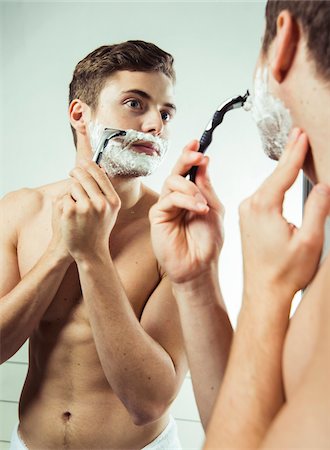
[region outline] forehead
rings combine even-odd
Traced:
[[[165,74],[158,72],[138,72],[128,71],[118,71],[111,75],[105,85],[100,94],[100,98],[106,96],[117,97],[125,92],[136,91],[142,91],[147,93],[152,99],[158,103],[167,103],[172,101],[174,96],[174,89],[173,82]]]

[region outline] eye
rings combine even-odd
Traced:
[[[168,111],[164,111],[161,113],[162,119],[162,120],[167,122],[167,121],[171,120],[172,116]]]
[[[135,99],[131,99],[129,100],[124,103],[130,107],[130,108],[135,109],[142,109],[142,104],[139,100]]]

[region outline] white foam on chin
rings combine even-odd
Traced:
[[[100,164],[106,171],[110,177],[119,176],[129,176],[134,177],[147,176],[153,173],[160,165],[167,151],[168,141],[152,134],[140,132],[135,130],[128,129],[125,136],[117,137],[109,141],[103,152]],[[92,147],[95,153],[103,133],[105,127],[101,124],[91,122],[89,127],[90,131],[90,141]],[[135,141],[151,142],[157,150],[157,153],[152,155],[136,152],[131,146]]]
[[[268,72],[267,68],[258,68],[255,79],[254,88],[254,93],[251,100],[252,102],[251,112],[260,132],[262,142],[265,153],[272,159],[278,160],[280,157],[286,145],[290,131],[292,127],[292,120],[290,112],[281,100],[272,96],[268,91]]]

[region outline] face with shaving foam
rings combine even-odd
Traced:
[[[259,130],[263,147],[265,152],[271,159],[278,160],[284,149],[288,139],[289,133],[292,127],[292,120],[290,112],[285,106],[283,102],[279,99],[274,97],[268,90],[268,68],[258,68],[255,78],[254,87],[254,92],[252,98],[251,112]]]
[[[132,129],[128,129],[125,136],[119,136],[110,140],[103,151],[100,163],[110,177],[120,176],[131,177],[138,177],[151,175],[160,165],[167,151],[169,141],[149,133],[140,132]],[[90,122],[90,138],[92,147],[95,152],[102,137],[105,126],[98,123]]]
[[[110,177],[118,176],[133,177],[147,176],[153,173],[161,163],[166,153],[169,133],[169,125],[175,113],[173,83],[164,73],[154,72],[133,72],[123,70],[111,75],[100,93],[97,108],[90,114],[88,135],[92,150],[95,152],[104,137],[103,133],[105,128],[111,128],[125,131],[126,135],[110,139],[104,149],[100,162]]]

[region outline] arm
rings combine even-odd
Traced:
[[[218,260],[223,241],[222,225],[223,209],[213,190],[206,172],[208,162],[208,158],[197,152],[198,143],[194,142],[186,147],[171,175],[166,181],[159,200],[150,213],[153,246],[158,260],[170,278],[178,305],[194,390],[200,415],[204,428],[207,426],[227,362],[232,335],[232,329],[223,300],[218,280]],[[199,166],[195,184],[182,177],[193,166]]]
[[[303,164],[308,147],[306,135],[295,132],[292,136],[284,153],[275,171],[252,197],[243,202],[240,209],[242,244],[244,260],[244,288],[243,303],[224,381],[207,434],[206,448],[261,448],[263,440],[267,439],[276,417],[281,417],[285,410],[294,410],[291,401],[284,403],[282,372],[282,361],[283,347],[287,329],[292,298],[296,292],[307,285],[312,279],[316,271],[323,242],[324,224],[330,205],[330,189],[326,186],[318,186],[314,188],[306,204],[304,219],[300,230],[287,223],[282,214],[282,210],[285,193],[295,180]],[[285,439],[284,434],[277,442],[275,437],[270,437],[273,447],[280,448],[289,447],[289,441],[284,445]],[[309,416],[309,409],[299,412],[305,416]]]
[[[189,283],[173,285],[173,292],[177,300],[188,358],[189,368],[192,375],[192,380],[195,397],[202,423],[205,430],[209,421],[219,388],[223,378],[227,362],[232,336],[232,328],[226,310],[218,281],[218,275],[217,271],[213,274],[205,274]]]
[[[168,280],[164,277],[147,302],[140,323],[131,306],[110,256],[109,252],[77,262],[84,300],[87,305],[96,346],[105,375],[111,387],[129,411],[136,425],[144,425],[161,417],[175,398],[184,377],[186,364],[177,310]]]
[[[78,267],[83,296],[86,303],[97,350],[104,373],[111,387],[127,408],[135,424],[144,425],[161,417],[174,399],[182,382],[186,369],[185,357],[177,309],[168,280],[164,277],[146,303],[140,322],[136,316],[120,280],[109,251],[109,237],[117,216],[120,204],[118,197],[107,176],[96,164],[91,162],[72,171],[75,182],[70,198],[66,199],[62,224],[65,231],[68,248],[75,259]]]
[[[330,415],[330,360],[329,356],[330,350],[330,329],[329,325],[330,309],[330,304],[328,294],[330,286],[328,280],[323,289],[322,309],[319,314],[322,317],[318,340],[315,347],[315,352],[310,365],[296,391],[288,402],[281,409],[272,423],[261,445],[261,449],[290,449],[294,448],[323,449],[328,449],[330,440],[330,423],[329,419]],[[329,274],[329,259],[326,263],[328,267]]]
[[[0,317],[1,341],[1,352],[0,363],[4,362],[14,355],[17,351],[31,335],[51,302],[70,263],[71,259],[70,255],[61,247],[59,237],[55,232],[52,241],[46,251],[31,270],[21,279],[18,266],[17,251],[18,234],[17,223],[23,218],[15,216],[20,204],[22,193],[12,193],[2,199],[0,215],[1,219],[0,226]],[[23,202],[31,200],[24,197]],[[28,207],[34,208],[31,202]]]

